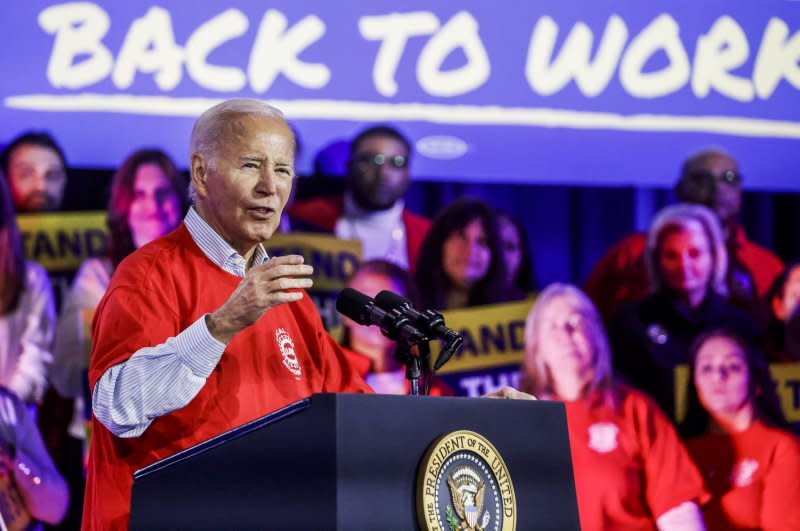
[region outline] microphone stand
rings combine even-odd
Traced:
[[[410,394],[415,396],[420,395],[419,381],[422,376],[423,370],[427,375],[430,370],[430,355],[429,338],[425,336],[420,339],[397,339],[397,348],[395,352],[395,359],[400,363],[404,365],[406,369],[406,376],[410,385]],[[422,395],[428,395],[430,384],[426,377]],[[416,356],[411,349],[418,347]]]

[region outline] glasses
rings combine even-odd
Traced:
[[[741,183],[742,179],[741,174],[733,170],[727,170],[722,173],[715,178],[728,184],[734,185]]]
[[[379,167],[389,164],[392,168],[401,169],[407,167],[408,163],[408,158],[401,155],[390,156],[388,157],[382,154],[361,153],[354,156],[353,160],[356,165],[365,166],[369,165]]]

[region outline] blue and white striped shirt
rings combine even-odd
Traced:
[[[207,329],[205,314],[183,331],[161,344],[136,351],[128,360],[108,369],[95,384],[91,407],[95,415],[111,432],[120,437],[130,438],[140,436],[153,420],[187,405],[200,391],[224,352],[225,345],[214,338]],[[247,261],[204,221],[192,206],[183,220],[193,240],[211,261],[227,272],[244,278]],[[255,249],[252,265],[264,264],[269,258],[263,246],[259,244]]]

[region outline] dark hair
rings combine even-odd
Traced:
[[[0,287],[0,316],[13,312],[17,307],[25,287],[26,272],[25,257],[23,250],[21,238],[9,189],[4,176],[0,174]]]
[[[52,136],[48,133],[43,131],[26,131],[12,140],[3,150],[0,154],[0,166],[5,174],[7,174],[10,162],[11,156],[16,149],[23,145],[33,145],[49,149],[55,152],[59,158],[61,163],[65,170],[67,166],[65,155],[63,151]]]
[[[168,155],[159,149],[141,149],[128,156],[117,171],[112,179],[111,192],[108,207],[108,224],[109,230],[108,255],[115,267],[126,257],[136,249],[128,222],[128,217],[132,201],[136,174],[139,167],[148,163],[158,165],[169,181],[174,192],[179,197],[181,213],[185,212],[189,204],[186,192],[186,186],[185,181]]]
[[[782,412],[774,384],[765,357],[756,347],[747,341],[739,334],[732,330],[721,328],[701,334],[693,342],[690,348],[689,380],[687,394],[687,410],[686,415],[679,427],[679,431],[684,438],[696,437],[705,433],[709,429],[710,417],[708,411],[701,405],[694,381],[697,356],[703,345],[710,339],[720,337],[729,339],[738,345],[744,354],[749,374],[749,382],[748,397],[753,403],[755,417],[776,427],[787,428],[787,422]]]
[[[527,231],[518,219],[502,211],[498,211],[498,216],[509,221],[513,226],[517,232],[520,242],[522,255],[520,265],[518,270],[512,281],[512,286],[524,294],[530,293],[537,289],[537,285],[533,258],[529,248]]]
[[[513,298],[507,282],[497,217],[494,210],[482,200],[471,198],[459,198],[448,205],[434,220],[422,244],[417,260],[415,278],[423,306],[428,309],[445,309],[446,296],[451,287],[451,283],[443,268],[443,249],[445,241],[454,233],[462,230],[473,221],[480,220],[487,237],[491,256],[490,266],[485,276],[471,287],[468,298],[468,307],[507,301]]]
[[[378,125],[366,129],[357,134],[350,143],[350,152],[351,156],[358,151],[359,144],[368,138],[380,136],[384,136],[392,138],[398,141],[404,145],[409,156],[410,157],[412,151],[411,146],[409,141],[400,131],[393,127],[388,125]]]

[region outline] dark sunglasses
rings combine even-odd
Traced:
[[[382,154],[361,153],[363,154],[356,154],[353,158],[353,162],[358,165],[364,166],[369,165],[380,167],[388,163],[392,167],[398,169],[405,168],[408,164],[408,160],[406,156],[398,155],[387,157]]]

